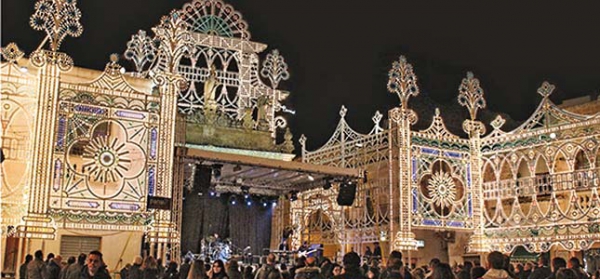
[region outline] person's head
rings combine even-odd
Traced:
[[[334,264],[333,266],[332,273],[335,276],[340,275],[342,271],[342,267],[338,264]]]
[[[25,263],[28,263],[33,260],[33,256],[31,254],[27,254],[25,258]]]
[[[282,271],[286,271],[287,269],[287,265],[285,263],[281,263],[280,266],[280,270]]]
[[[191,260],[189,257],[185,257],[184,259],[184,263],[187,264],[188,264],[192,261]]]
[[[577,273],[572,269],[564,268],[560,268],[556,274],[556,279],[578,279],[579,277]]]
[[[524,270],[524,266],[520,263],[518,263],[515,268],[515,271],[520,273],[521,272]]]
[[[468,261],[465,261],[463,265],[463,269],[469,271],[470,271],[470,270],[473,266],[472,262]]]
[[[276,260],[276,258],[275,254],[271,253],[270,252],[267,256],[266,260],[267,264],[275,264]]]
[[[133,263],[136,265],[141,265],[143,260],[141,256],[137,255],[139,256],[135,256],[133,260]]]
[[[76,258],[74,256],[70,256],[67,261],[68,264],[70,265],[76,262]]]
[[[531,262],[526,262],[523,268],[525,272],[526,271],[531,271],[533,268],[534,264]]]
[[[567,263],[566,262],[563,258],[559,257],[556,257],[552,259],[552,269],[553,271],[557,271],[561,268],[566,268]]]
[[[432,279],[455,279],[454,274],[451,267],[446,263],[440,263],[433,269]]]
[[[306,257],[304,256],[300,256],[295,259],[295,265],[298,266],[304,266],[306,259]]]
[[[544,256],[540,256],[538,259],[538,266],[548,266],[548,258]]]
[[[190,267],[190,269],[188,275],[186,278],[196,279],[201,278],[203,278],[206,273],[206,269],[204,261],[200,259],[195,259],[192,263]]]
[[[47,261],[49,261],[55,257],[56,256],[52,253],[49,253],[47,256]]]
[[[576,269],[580,268],[580,263],[579,259],[575,257],[571,257],[568,262],[568,266],[566,267]]]
[[[178,264],[176,264],[178,263],[174,261],[170,261],[168,265],[168,270],[171,271],[177,271]]]
[[[321,263],[321,267],[325,266],[332,263],[330,259],[326,257],[324,257]]]
[[[366,246],[366,251],[371,251],[371,250],[370,246]]]
[[[314,257],[308,257],[305,262],[306,263],[306,267],[307,266],[313,267],[316,266],[317,262],[316,258]]]
[[[53,259],[52,257],[52,261],[58,265],[60,266],[62,262],[62,256],[60,255],[56,255]]]
[[[503,254],[497,251],[494,251],[489,254],[488,255],[487,259],[488,263],[488,267],[492,269],[503,269],[505,260]]]
[[[77,264],[81,265],[85,265],[87,257],[88,256],[84,253],[81,253],[77,258]]]
[[[360,258],[357,253],[353,252],[348,252],[350,253],[345,254],[343,258],[343,262],[344,266],[345,269],[358,268],[360,267]]]
[[[101,251],[96,250],[92,250],[89,254],[87,258],[87,267],[90,274],[94,275],[104,264]]]
[[[239,271],[239,265],[237,260],[233,259],[229,261],[229,269],[232,270]]]
[[[366,275],[368,279],[375,279],[379,278],[379,270],[377,268],[371,267],[370,267],[367,272]]]
[[[471,269],[471,279],[478,279],[484,276],[486,272],[486,270],[484,267],[480,266],[476,266]]]
[[[432,258],[429,263],[429,269],[431,270],[435,270],[436,267],[441,263],[439,259],[437,258]]]
[[[34,254],[35,259],[43,260],[43,254],[42,250],[37,250]]]
[[[425,270],[419,267],[417,268],[415,268],[411,273],[412,277],[415,279],[424,279],[425,277]]]
[[[389,257],[387,258],[395,258],[402,259],[402,255],[403,256],[401,252],[396,250],[392,250],[394,251],[391,251]]]
[[[216,274],[225,273],[225,269],[224,264],[222,260],[217,260],[213,262],[212,266],[212,270],[213,274]]]

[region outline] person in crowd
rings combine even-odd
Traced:
[[[306,257],[302,256],[300,256],[295,259],[295,264],[289,269],[291,278],[295,278],[295,274],[296,270],[305,266]]]
[[[83,253],[81,253],[77,258],[76,262],[68,267],[65,273],[65,279],[80,279],[81,275],[81,271],[84,267],[86,264],[87,255]]]
[[[433,273],[435,269],[441,262],[438,258],[432,258],[429,263],[428,266],[428,272],[426,275],[426,279],[431,279],[433,275]]]
[[[471,270],[471,279],[478,279],[482,278],[485,274],[486,273],[486,269],[484,267],[480,266],[474,266]]]
[[[523,265],[523,269],[522,271],[519,275],[519,279],[528,279],[531,274],[531,273],[533,269],[533,263],[529,262],[527,262]]]
[[[288,269],[287,270],[287,265],[285,263],[281,263],[280,266],[280,270],[282,278],[283,279],[291,279],[291,276]],[[246,279],[245,277],[244,279]]]
[[[131,268],[132,265],[129,263],[128,263],[120,270],[119,274],[121,279],[128,279],[129,277],[129,272]]]
[[[228,262],[229,263],[226,272],[228,275],[229,279],[242,279],[242,274],[240,271],[240,267],[238,261],[234,259],[233,259]]]
[[[510,256],[506,255],[503,255],[504,259],[504,264],[503,269],[508,273],[510,278],[514,279],[518,279],[517,275],[516,277],[514,266],[511,263],[511,261]]]
[[[552,273],[546,278],[549,279],[555,279],[556,277],[556,275],[561,268],[565,268],[567,267],[567,263],[566,262],[563,258],[559,257],[556,257],[552,259]]]
[[[142,279],[161,279],[159,278],[159,274],[158,265],[156,259],[152,256],[147,256],[143,261],[141,268]]]
[[[334,265],[333,263],[332,276],[331,278],[335,278],[334,277],[339,275],[342,274],[343,269],[342,266],[336,263]]]
[[[321,263],[320,267],[321,271],[321,275],[325,278],[329,278],[333,277],[332,274],[333,265],[330,259],[326,257],[324,257],[322,262]]]
[[[52,260],[55,256],[54,253],[49,253],[47,256],[46,261],[45,259],[45,264],[48,265]]]
[[[82,270],[80,279],[111,279],[110,275],[106,268],[106,265],[103,260],[103,256],[101,252],[96,250],[90,252],[87,258],[87,263]]]
[[[163,278],[163,277],[165,273],[165,266],[163,264],[162,258],[157,258],[156,261],[158,273],[158,278]]]
[[[27,279],[49,279],[49,276],[47,271],[45,262],[43,260],[43,253],[41,250],[37,250],[34,254],[34,258],[27,266]]]
[[[571,257],[568,262],[567,265],[568,268],[574,270],[577,275],[579,279],[589,279],[589,275],[583,269],[580,264],[580,263],[579,259],[575,257]]]
[[[418,267],[412,270],[411,274],[414,279],[425,279],[425,270],[423,268],[419,267]]]
[[[177,262],[173,261],[172,261],[170,262],[169,262],[168,266],[162,278],[165,279],[179,279],[180,277],[180,275],[177,268],[178,268],[178,266]]]
[[[207,277],[207,272],[204,261],[200,259],[195,259],[192,263],[189,270],[188,274],[186,276],[187,279],[206,279]]]
[[[226,272],[224,264],[222,260],[217,260],[213,262],[211,270],[208,273],[208,278],[211,279],[227,279],[229,278]]]
[[[378,279],[380,275],[379,273],[379,269],[377,268],[372,267],[368,267],[368,271],[366,273],[366,277],[369,279]]]
[[[345,254],[342,261],[344,266],[342,273],[333,277],[335,279],[367,279],[360,271],[360,258],[358,254],[354,252],[350,252]]]
[[[378,259],[380,259],[382,257],[382,253],[381,248],[379,242],[376,242],[374,243],[373,258]]]
[[[497,251],[494,251],[489,254],[487,258],[488,264],[488,271],[481,277],[484,279],[505,279],[509,278],[509,274],[504,268],[505,263],[505,259],[503,254]]]
[[[432,279],[455,279],[454,273],[452,272],[452,268],[446,263],[439,263],[435,268],[432,275]]]
[[[49,279],[60,279],[60,273],[62,269],[62,257],[59,255],[56,256],[51,258],[47,264],[47,268],[49,276]]]
[[[373,252],[371,250],[370,246],[366,246],[366,251],[365,249],[364,257],[368,260],[366,261],[371,260],[371,259],[373,256]]]
[[[143,275],[142,269],[141,269],[143,261],[142,257],[139,256],[135,256],[133,260],[133,263],[129,271],[128,278],[129,279],[142,279]]]
[[[389,254],[386,265],[386,267],[381,273],[380,275],[380,279],[387,279],[392,271],[393,266],[394,266],[393,262],[398,262],[394,259],[399,259],[401,265],[402,254],[400,251],[394,250]]]
[[[580,278],[577,273],[577,272],[570,268],[561,268],[556,274],[556,278],[559,279],[580,279]]]
[[[324,279],[322,275],[321,276],[321,271],[319,267],[317,267],[317,261],[315,257],[308,257],[305,262],[305,267],[297,269],[295,273],[295,279]]]
[[[258,269],[254,278],[257,279],[281,279],[282,277],[280,271],[276,268],[275,264],[276,262],[276,258],[274,254],[273,253],[269,253],[266,258],[266,263],[262,267]]]
[[[180,278],[178,279],[186,279],[190,270],[191,265],[190,264],[191,260],[189,257],[185,257],[180,267],[180,273],[179,271]]]
[[[243,269],[243,279],[254,279],[253,269],[251,265],[249,265],[244,268]],[[284,279],[288,279],[290,278],[286,278]]]
[[[33,260],[33,256],[31,254],[27,254],[25,258],[25,262],[19,267],[19,279],[27,279],[27,265]]]
[[[469,261],[465,261],[462,268],[459,271],[456,276],[459,279],[470,279],[471,275],[470,275],[472,267],[472,263]]]
[[[549,277],[552,273],[552,272],[548,266],[548,258],[544,256],[540,256],[538,259],[538,264],[537,266],[532,272],[528,279],[545,279]]]
[[[61,279],[66,279],[69,267],[76,264],[76,259],[74,256],[70,256],[67,261],[67,265],[64,266],[61,270],[59,277]]]

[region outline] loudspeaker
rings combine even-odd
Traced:
[[[338,205],[343,206],[350,206],[353,204],[356,194],[356,183],[344,182],[340,184],[337,200]]]
[[[211,184],[212,173],[212,169],[210,166],[198,165],[197,165],[195,170],[194,177],[194,192],[202,193],[203,194],[207,193],[210,188]]]

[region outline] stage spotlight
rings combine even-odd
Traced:
[[[261,203],[263,207],[267,207],[267,200],[263,197],[261,197],[259,203],[260,201],[260,205]]]
[[[250,200],[249,200],[246,202],[247,206],[251,206],[252,205],[252,201]]]
[[[297,192],[298,191],[291,191],[289,195],[290,202],[291,201],[296,201],[298,199]]]
[[[309,181],[314,181],[315,179],[312,175],[308,174],[307,177]]]
[[[245,199],[248,199],[250,196],[249,187],[247,186],[241,186],[241,192],[244,196]]]
[[[228,202],[232,205],[236,205],[237,201],[235,196],[233,195],[228,198]]]
[[[273,201],[272,203],[272,207],[276,207],[277,205],[277,201]]]

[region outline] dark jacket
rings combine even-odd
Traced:
[[[281,279],[282,277],[280,271],[274,265],[270,264],[265,264],[256,272],[255,279]]]
[[[45,262],[43,260],[37,259],[33,259],[27,266],[27,279],[48,279],[49,277],[48,271],[47,271]]]
[[[160,279],[159,276],[159,269],[155,268],[146,268],[142,270],[142,279]]]
[[[183,263],[182,265],[181,263],[180,269],[179,276],[180,274],[180,279],[186,279],[188,275],[190,268],[191,265],[188,263]]]
[[[111,278],[108,271],[106,270],[106,266],[104,266],[100,267],[96,273],[92,276],[89,273],[87,266],[84,266],[81,271],[80,276],[81,274],[80,279],[111,279]]]
[[[49,279],[58,279],[60,278],[61,266],[60,266],[53,260],[51,260],[47,266],[48,273],[49,275]]]
[[[324,278],[321,274],[320,268],[312,266],[308,266],[301,268],[297,269],[295,275],[294,279],[324,279]]]
[[[529,277],[529,279],[545,279],[552,275],[552,273],[549,267],[544,266],[542,267],[538,267],[533,271]]]
[[[137,264],[133,264],[130,268],[128,276],[128,279],[142,279],[143,276],[141,268],[141,265]]]
[[[345,267],[345,273],[338,275],[333,277],[333,279],[367,279],[367,277],[360,272],[360,267],[351,268]]]
[[[23,263],[19,268],[19,279],[27,279],[27,264],[29,263]]]

